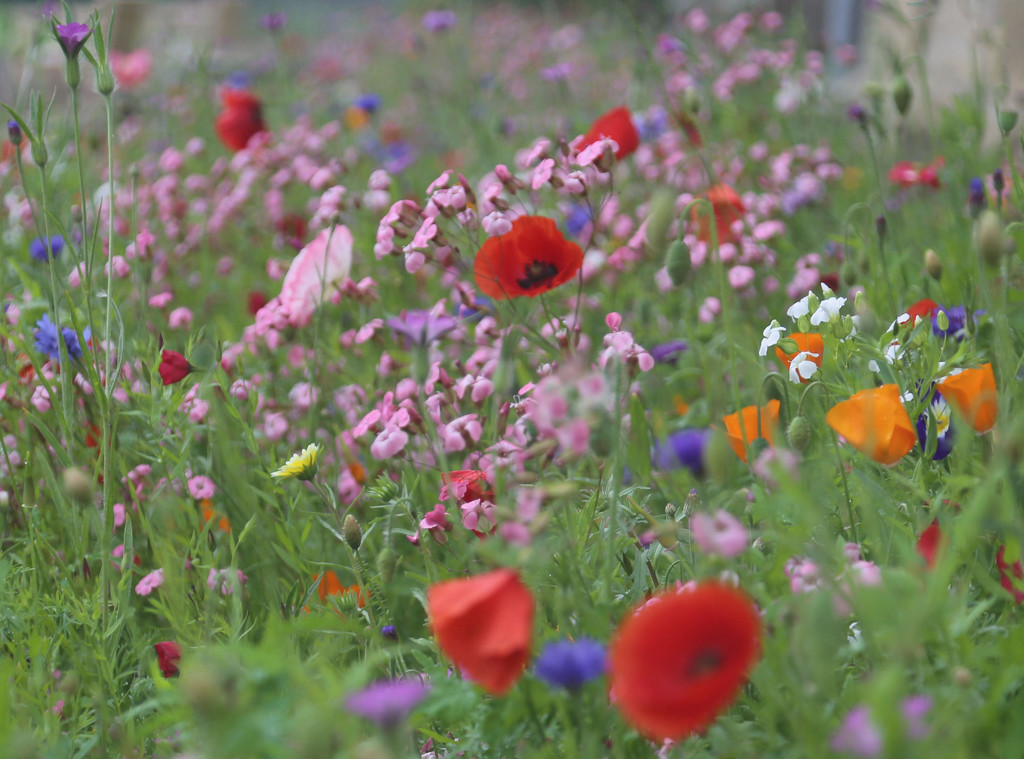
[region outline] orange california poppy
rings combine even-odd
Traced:
[[[799,350],[790,354],[783,352],[781,348],[776,347],[776,353],[779,359],[784,365],[787,371],[789,370],[793,359],[800,353],[809,354],[805,357],[820,368],[824,352],[824,345],[823,336],[818,333],[793,333],[788,337],[796,342]],[[801,382],[809,381],[801,377]]]
[[[509,690],[522,674],[529,658],[535,604],[531,593],[513,569],[499,569],[484,574],[437,583],[428,588],[427,603],[431,626],[441,651],[456,664],[462,673],[493,695],[500,695]]]
[[[329,596],[343,596],[350,592],[354,592],[356,596],[356,601],[359,608],[364,608],[365,604],[365,600],[363,592],[359,585],[355,585],[346,587],[341,582],[333,570],[327,570],[321,577],[317,590],[318,595],[321,602],[325,602]]]
[[[632,120],[632,113],[624,106],[619,106],[596,119],[577,147],[579,151],[605,137],[612,139],[617,143],[618,148],[615,154],[617,160],[621,160],[634,152],[639,145],[640,139],[639,134]]]
[[[520,216],[512,222],[512,229],[504,235],[487,238],[475,258],[474,273],[477,286],[486,295],[498,300],[521,296],[533,297],[562,285],[574,277],[582,265],[583,253],[579,246],[565,239],[551,218],[537,216]]]
[[[703,582],[691,590],[668,591],[658,594],[627,615],[613,637],[609,654],[609,683],[611,697],[628,722],[652,740],[680,739],[707,728],[734,700],[760,655],[761,625],[756,607],[741,590],[715,582]]]
[[[725,424],[729,442],[736,454],[745,462],[747,461],[747,446],[758,438],[764,438],[769,445],[773,444],[775,431],[778,425],[780,406],[780,400],[771,400],[764,407],[749,406],[744,408],[739,412],[729,414],[722,419]]]
[[[732,231],[732,226],[736,221],[741,220],[746,209],[738,193],[730,186],[723,184],[719,184],[710,188],[707,193],[707,197],[713,208],[718,245],[736,242],[736,238]],[[711,224],[711,214],[704,208],[695,207],[692,211],[692,216],[698,227],[697,235],[700,240],[706,243],[712,243]]]
[[[230,532],[231,529],[229,520],[218,512],[214,510],[212,499],[202,499],[200,503],[202,511],[204,524],[209,522],[215,518],[218,518],[217,528],[223,532]]]
[[[998,400],[994,375],[991,362],[980,367],[968,369],[944,379],[938,383],[938,388],[944,398],[948,400],[967,421],[977,433],[989,432],[995,424],[998,413]]]
[[[917,442],[917,433],[902,403],[899,387],[893,383],[861,391],[850,398],[835,405],[826,415],[826,422],[852,446],[877,462],[886,466],[893,465],[909,452]]]

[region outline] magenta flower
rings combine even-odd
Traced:
[[[412,711],[429,693],[430,687],[420,680],[410,678],[390,681],[379,681],[349,696],[346,700],[348,710],[372,721],[385,730],[395,728],[405,720]]]
[[[161,586],[164,582],[164,570],[161,568],[151,572],[142,578],[137,584],[135,588],[136,593],[143,596],[148,596],[152,591]]]
[[[87,24],[71,22],[72,23],[55,26],[55,30],[58,41],[61,45],[66,57],[70,59],[76,59],[79,53],[92,32],[92,30]]]
[[[833,750],[845,753],[857,757],[872,759],[881,755],[884,747],[882,735],[872,720],[867,706],[858,706],[849,711],[838,729],[831,739],[830,745]]]
[[[690,526],[695,541],[704,553],[729,558],[739,555],[745,551],[749,543],[749,535],[742,523],[727,511],[719,509],[713,516],[699,511],[691,517]]]
[[[447,539],[446,532],[451,530],[452,526],[447,517],[446,509],[443,504],[439,503],[430,511],[426,513],[424,517],[419,523],[419,528],[428,531],[433,539],[440,544],[445,543]]]

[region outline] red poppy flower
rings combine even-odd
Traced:
[[[998,400],[992,364],[988,363],[980,367],[968,369],[946,378],[938,383],[938,390],[947,401],[956,408],[976,432],[985,433],[992,429],[996,421],[998,413]]]
[[[478,470],[459,470],[441,474],[443,484],[437,500],[444,502],[452,499],[460,506],[476,499],[493,502],[495,498],[494,492],[487,480],[485,472]],[[487,534],[475,529],[471,530],[478,538],[483,539],[489,535],[493,535],[497,528],[495,523]]]
[[[764,438],[771,446],[774,441],[774,434],[778,425],[780,406],[780,400],[772,400],[763,407],[749,406],[744,408],[739,412],[732,413],[723,418],[730,445],[743,462],[747,462],[747,448],[755,439]]]
[[[852,446],[877,462],[886,466],[894,465],[918,443],[917,433],[902,403],[899,387],[893,383],[861,391],[837,404],[826,413],[826,422]]]
[[[889,172],[889,180],[900,187],[907,188],[917,185],[925,185],[938,190],[941,186],[938,176],[938,170],[945,165],[945,159],[940,156],[928,165],[904,161],[896,163]]]
[[[934,567],[938,555],[944,543],[944,536],[940,528],[937,519],[921,533],[916,546],[917,553],[924,559],[929,570]]]
[[[165,678],[173,677],[179,673],[179,669],[178,664],[182,656],[182,650],[180,645],[174,641],[165,641],[154,644],[154,648],[158,658],[158,665]]]
[[[736,190],[726,184],[720,184],[712,187],[708,190],[707,197],[713,208],[718,244],[735,243],[737,237],[733,234],[732,226],[735,222],[741,220],[746,210],[745,206]],[[692,216],[698,226],[697,234],[699,239],[706,243],[712,243],[711,226],[711,216],[705,209],[693,208]]]
[[[911,318],[910,323],[912,327],[919,318],[930,318],[940,308],[939,304],[928,298],[926,298],[918,301],[908,308],[906,312]]]
[[[512,222],[512,229],[504,235],[488,238],[480,249],[475,259],[474,274],[477,286],[484,294],[498,300],[521,296],[534,297],[566,283],[576,275],[582,265],[583,253],[579,246],[565,239],[551,218],[537,216],[520,216]]]
[[[534,598],[515,570],[499,569],[484,574],[441,582],[428,587],[427,603],[431,626],[441,651],[456,664],[460,671],[493,695],[501,695],[510,689],[522,674],[529,659],[534,611]]]
[[[679,739],[707,728],[735,698],[760,654],[761,625],[756,608],[747,596],[738,589],[714,582],[704,582],[689,590],[664,592],[652,598],[626,616],[614,636],[610,649],[610,691],[615,704],[629,723],[653,740]]]
[[[576,148],[580,151],[604,138],[609,138],[617,142],[618,148],[615,154],[617,160],[621,160],[634,152],[639,145],[640,139],[639,134],[632,120],[632,113],[624,106],[619,106],[597,118]]]
[[[183,355],[174,351],[167,350],[163,350],[161,356],[161,362],[158,369],[164,386],[179,382],[194,370],[194,369]]]
[[[1014,596],[1016,604],[1020,605],[1024,600],[1024,566],[1019,558],[1011,567],[1005,557],[1006,545],[999,547],[996,560],[1002,587]]]
[[[266,131],[262,117],[261,102],[255,95],[243,89],[223,88],[221,92],[222,110],[215,120],[214,125],[216,133],[224,145],[231,150],[236,152],[245,148],[255,134]]]

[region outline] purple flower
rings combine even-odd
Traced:
[[[967,318],[966,309],[963,305],[950,308],[941,306],[933,311],[932,318],[932,330],[934,335],[941,337],[949,336],[954,337],[957,341],[961,341],[967,334]],[[948,328],[944,330],[939,327],[938,320],[938,316],[939,312],[943,312],[948,320]],[[983,311],[978,311],[974,313],[980,315],[984,313]]]
[[[391,328],[398,334],[405,336],[409,345],[420,347],[426,347],[456,327],[458,323],[454,317],[443,314],[436,316],[425,310],[411,310],[402,312],[401,316],[387,319],[384,323]]]
[[[648,351],[654,360],[656,364],[675,364],[680,353],[684,352],[688,349],[688,345],[686,341],[682,340],[673,340],[665,343],[658,344],[654,346]]]
[[[946,458],[952,450],[954,441],[953,427],[951,425],[951,412],[948,404],[939,392],[935,391],[928,409],[918,417],[915,425],[922,450],[926,450],[928,433],[928,416],[934,417],[937,437],[937,445],[936,450],[932,458],[937,461]]]
[[[21,144],[23,137],[23,133],[19,124],[16,120],[10,120],[7,124],[8,137],[11,143],[17,146]]]
[[[441,32],[453,28],[457,25],[458,21],[456,13],[451,10],[431,10],[424,14],[422,18],[422,25],[424,29],[433,33]]]
[[[67,58],[72,59],[76,59],[79,53],[92,32],[92,30],[87,24],[72,22],[72,23],[55,26],[57,38],[62,47]]]
[[[571,76],[573,69],[573,63],[566,61],[545,68],[540,71],[540,75],[542,79],[549,81],[567,80]]]
[[[36,238],[31,241],[29,245],[29,254],[34,260],[45,262],[60,255],[65,244],[64,238],[59,235],[54,235],[49,238],[49,245],[41,238]]]
[[[857,123],[862,127],[866,127],[867,123],[867,114],[864,108],[860,104],[854,103],[849,106],[847,110],[847,115],[850,120]]]
[[[398,639],[397,629],[395,625],[388,624],[381,627],[381,636],[387,639],[394,641]]]
[[[264,15],[259,22],[262,28],[271,33],[279,31],[286,25],[288,15],[284,12],[275,12]]]
[[[872,759],[881,755],[884,747],[882,735],[872,720],[867,706],[858,706],[849,711],[839,728],[832,737],[830,745],[833,750],[868,759]]]
[[[372,114],[378,110],[381,102],[381,98],[379,94],[370,92],[360,95],[354,101],[354,105],[367,113]]]
[[[655,446],[654,457],[655,466],[663,470],[669,470],[676,469],[682,466],[691,470],[695,475],[700,476],[704,470],[704,453],[710,434],[710,429],[686,429],[672,433],[665,442]]]
[[[430,689],[425,683],[418,679],[400,679],[391,681],[378,681],[358,692],[352,694],[345,700],[348,710],[374,722],[383,729],[394,728],[406,719],[411,711],[426,697]]]
[[[902,701],[901,708],[905,723],[907,736],[912,739],[922,739],[928,737],[931,731],[930,727],[924,721],[932,707],[932,700],[930,696],[922,694],[908,697]]]
[[[563,640],[547,643],[535,663],[535,674],[550,685],[575,690],[588,681],[604,674],[606,667],[606,651],[603,645],[589,638],[581,638],[577,641]]]
[[[48,314],[44,314],[42,318],[36,323],[37,329],[34,334],[35,340],[35,348],[53,360],[59,361],[58,328],[51,320]],[[72,327],[68,326],[59,331],[63,338],[68,357],[73,360],[80,358],[83,353],[78,335]],[[84,334],[86,342],[90,339],[91,330],[87,327]]]

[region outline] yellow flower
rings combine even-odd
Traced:
[[[312,480],[318,471],[317,458],[321,449],[319,445],[314,443],[309,445],[299,453],[293,455],[283,466],[271,473],[273,478],[288,478],[293,477],[305,481]]]

